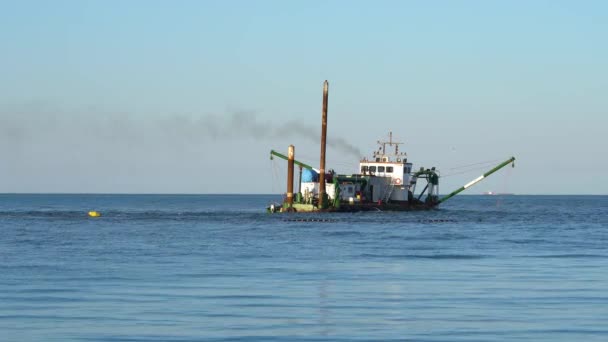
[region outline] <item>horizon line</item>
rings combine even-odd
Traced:
[[[204,195],[215,196],[257,196],[261,195],[276,196],[280,196],[284,194],[270,193],[152,193],[154,192],[147,193],[113,192],[0,192],[0,195],[160,195],[183,196],[200,196]],[[592,194],[558,193],[554,194],[538,193],[525,193],[521,194],[513,193],[506,193],[502,194],[500,193],[489,195],[491,194],[475,193],[468,193],[466,194],[459,194],[459,196],[485,196],[489,197],[498,196],[607,196],[608,194]]]

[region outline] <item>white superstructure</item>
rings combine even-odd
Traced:
[[[326,192],[330,200],[334,199],[337,192],[333,180],[339,184],[339,196],[341,201],[348,202],[379,202],[406,201],[410,200],[412,190],[417,180],[412,175],[412,163],[408,163],[406,153],[399,151],[399,147],[402,143],[392,141],[392,133],[389,133],[389,141],[378,141],[380,148],[372,153],[372,159],[365,158],[359,161],[359,174],[346,175],[328,174],[326,180]],[[307,178],[300,183],[300,191],[305,201],[309,201],[319,193],[319,180]],[[395,150],[387,154],[387,146]]]
[[[373,153],[373,157],[369,160],[366,158],[362,159],[359,164],[361,176],[370,176],[369,187],[372,201],[407,201],[412,179],[411,175],[413,164],[407,162],[407,153],[399,151],[399,147],[402,143],[392,141],[392,131],[389,134],[389,141],[378,141],[380,148]],[[387,153],[386,149],[387,145],[394,148],[394,153]]]

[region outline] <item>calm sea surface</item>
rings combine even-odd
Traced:
[[[178,195],[0,195],[0,341],[173,341],[212,340],[224,341],[385,340],[439,341],[608,341],[608,196],[458,196],[431,212],[267,215],[263,209],[277,196]],[[87,218],[88,210],[101,210],[102,218]],[[302,222],[297,220],[315,218],[329,222]]]

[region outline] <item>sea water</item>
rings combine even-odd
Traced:
[[[266,214],[265,206],[281,197],[261,195],[0,195],[0,341],[191,341],[195,340],[240,341],[370,340],[455,341],[608,341],[608,196],[456,196],[436,210],[421,212],[387,212],[336,214]],[[98,219],[86,216],[91,209],[103,213]]]

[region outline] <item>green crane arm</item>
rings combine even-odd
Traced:
[[[271,150],[270,153],[270,159],[272,160],[274,155],[285,160],[288,160],[288,157],[280,153],[275,151],[276,150]],[[303,163],[296,160],[294,160],[294,164],[306,169],[313,169],[313,167]]]
[[[514,165],[515,157],[511,157],[511,158],[503,162],[487,172],[456,190],[439,200],[439,203],[441,203],[463,191],[468,188],[495,172],[507,165],[511,163],[514,163],[512,164],[514,168]]]

